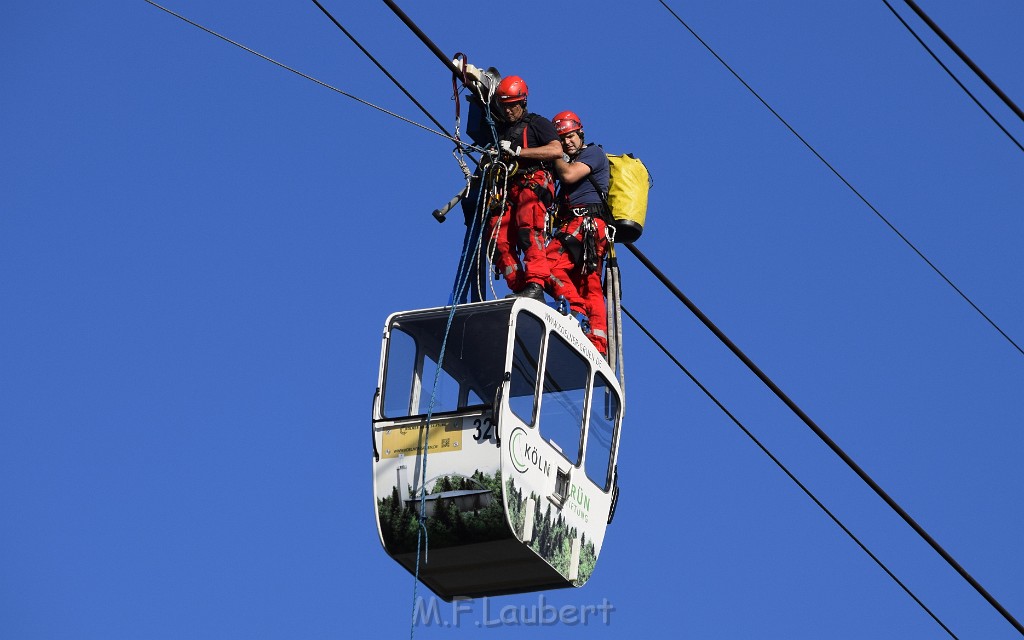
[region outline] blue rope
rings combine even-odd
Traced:
[[[467,230],[465,242],[456,273],[456,277],[452,293],[449,299],[449,306],[458,301],[465,302],[466,282],[471,276],[475,276],[472,286],[480,286],[487,276],[480,273],[480,269],[474,269],[473,263],[479,260],[482,250],[482,243],[484,231],[487,225],[483,224],[485,215],[482,205],[490,174],[493,167],[481,171],[477,191],[477,196],[473,211],[474,215]],[[488,107],[484,113],[494,141],[494,148],[499,147],[495,121]],[[486,299],[485,291],[480,291],[481,299]],[[478,224],[479,230],[475,229]]]
[[[421,548],[426,563],[429,549],[429,538],[425,523],[427,457],[429,450],[429,432],[434,408],[437,400],[436,395],[450,331],[458,304],[457,300],[465,290],[469,277],[469,271],[466,267],[469,248],[473,243],[469,242],[464,246],[457,271],[456,281],[449,301],[450,309],[447,320],[443,339],[435,371],[433,385],[425,422],[420,483],[420,504],[419,527],[417,535],[417,548],[412,599],[412,615],[410,633],[410,640],[414,639],[417,589],[419,584]],[[471,224],[470,233],[483,216],[478,214],[484,191],[483,182],[486,172],[481,175],[481,184],[478,190],[477,203],[475,209],[478,213]],[[497,133],[490,110],[485,109],[486,116],[497,146]],[[478,253],[485,225],[481,224],[477,236],[475,245]]]
[[[475,281],[471,286],[479,286],[486,281],[486,275],[481,273],[483,266],[473,264],[480,260],[484,231],[486,226],[483,222],[484,215],[481,205],[484,201],[484,191],[483,184],[486,180],[487,172],[480,176],[481,184],[477,191],[477,201],[474,207],[474,214],[466,233],[466,240],[463,247],[456,273],[456,278],[449,300],[449,305],[453,305],[456,301],[465,302],[467,289],[471,275]],[[486,299],[485,292],[481,291],[481,299]]]
[[[422,461],[420,480],[420,504],[419,527],[417,538],[417,550],[412,603],[413,609],[410,634],[410,639],[414,638],[415,626],[416,600],[420,569],[420,552],[422,547],[425,563],[430,545],[425,524],[426,517],[425,513],[426,497],[427,459],[429,448],[429,433],[433,412],[437,399],[436,395],[444,360],[448,338],[458,304],[453,303],[448,314],[444,335],[435,371],[432,390],[427,412],[424,430]],[[425,544],[423,538],[427,538]]]

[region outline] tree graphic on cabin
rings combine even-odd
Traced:
[[[433,515],[424,520],[430,548],[439,548],[490,541],[511,537],[500,496],[501,488],[500,472],[490,476],[477,470],[471,476],[447,475],[436,478],[428,494],[434,494],[455,491],[484,489],[491,492],[492,498],[487,506],[471,511],[461,511],[453,498],[434,498]],[[378,511],[382,536],[386,547],[392,553],[415,552],[420,531],[419,523],[420,501],[417,496],[407,505],[402,502],[398,486],[392,488],[391,495],[378,499]],[[414,496],[413,486],[406,486],[407,495]]]
[[[541,499],[534,491],[529,494],[533,501],[533,521],[534,525],[532,538],[528,545],[563,576],[568,576],[570,569],[572,541],[580,535],[580,557],[577,577],[575,584],[579,586],[587,582],[595,567],[597,558],[595,545],[585,534],[579,534],[576,528],[568,526],[560,511],[553,515],[553,506],[551,502]],[[507,483],[508,518],[515,532],[522,534],[525,520],[523,493],[510,478]],[[547,505],[542,513],[542,502]]]

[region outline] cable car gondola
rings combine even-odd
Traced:
[[[385,323],[378,383],[372,410],[374,486],[378,532],[385,551],[444,600],[583,586],[590,577],[602,548],[607,524],[611,522],[618,492],[616,466],[624,399],[613,371],[584,335],[575,319],[528,297],[460,305],[391,314]],[[426,548],[417,553],[421,514]]]

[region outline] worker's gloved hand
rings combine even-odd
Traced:
[[[511,156],[516,157],[520,155],[520,146],[513,147],[511,141],[503,140],[499,142],[503,153]]]
[[[465,69],[465,74],[468,79],[480,82],[482,81],[482,70],[478,68],[471,64],[467,63]]]

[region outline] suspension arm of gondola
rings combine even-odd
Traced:
[[[663,285],[667,288],[781,400],[891,508],[924,540],[964,579],[1020,633],[1024,636],[1024,627],[929,534],[843,450],[741,350],[641,252],[631,244],[624,244]]]

